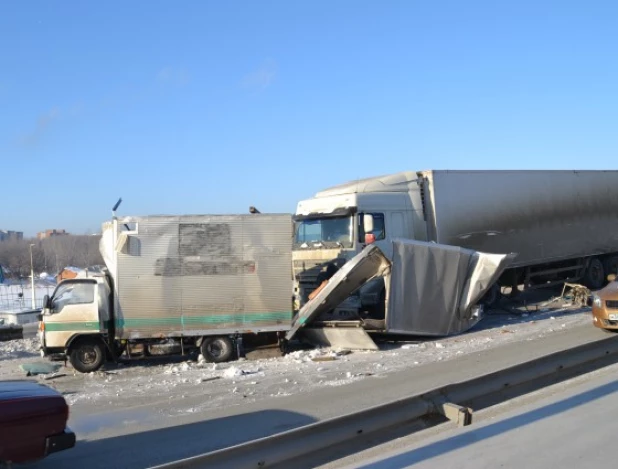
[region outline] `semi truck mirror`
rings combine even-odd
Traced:
[[[365,244],[371,244],[375,242],[376,240],[376,238],[374,234],[368,233],[366,234],[365,235]]]
[[[363,217],[363,224],[364,232],[367,233],[372,232],[374,229],[374,222],[373,215],[371,214],[364,214]]]
[[[45,295],[43,299],[43,307],[47,309],[51,308],[51,303],[49,295]]]

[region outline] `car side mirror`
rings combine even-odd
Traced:
[[[607,277],[608,282],[612,282],[616,280],[617,276],[616,274],[609,274]]]
[[[364,214],[363,217],[363,224],[364,232],[367,233],[372,232],[374,229],[374,219],[372,214]]]

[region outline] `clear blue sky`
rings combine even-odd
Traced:
[[[618,2],[608,1],[307,1],[95,1],[1,1],[0,14],[0,229],[24,230],[27,236],[47,228],[64,228],[77,233],[98,230],[117,198],[123,196],[122,214],[245,213],[250,204],[269,212],[293,212],[296,202],[325,187],[361,177],[406,170],[479,168],[484,169],[615,169],[618,152]]]

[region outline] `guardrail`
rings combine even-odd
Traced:
[[[196,469],[201,468],[260,469],[287,463],[293,460],[339,444],[351,442],[359,437],[412,423],[422,417],[434,414],[441,414],[461,425],[472,424],[472,411],[467,405],[488,400],[493,404],[512,398],[516,388],[528,388],[542,382],[544,386],[590,371],[595,365],[602,366],[618,361],[618,337],[585,344],[555,353],[482,376],[430,390],[424,393],[387,403],[358,412],[318,422],[292,430],[181,460],[157,466],[151,469]]]

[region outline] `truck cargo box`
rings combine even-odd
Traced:
[[[291,215],[256,214],[252,215],[153,216],[119,218],[104,225],[101,250],[110,273],[115,294],[114,309],[116,338],[162,337],[219,333],[282,331],[289,329],[292,316],[292,299],[291,246],[292,226]]]

